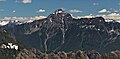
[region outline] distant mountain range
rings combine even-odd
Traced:
[[[27,20],[23,21],[13,20],[0,20],[0,26],[10,26],[21,25],[21,24],[33,22],[35,20]]]
[[[69,51],[86,50],[86,51],[95,50],[101,52],[109,52],[115,50],[120,50],[120,23],[115,21],[110,20],[106,20],[102,17],[88,18],[84,18],[76,19],[71,16],[71,14],[65,12],[61,9],[59,9],[54,12],[55,13],[50,14],[47,18],[42,19],[29,22],[23,22],[21,25],[21,22],[15,21],[13,21],[12,24],[16,24],[13,26],[9,25],[11,22],[8,21],[7,23],[5,22],[4,26],[2,25],[0,28],[5,30],[11,33],[15,36],[17,40],[23,43],[23,45],[24,45],[29,48],[35,48],[40,50],[41,51],[64,51],[68,52]],[[0,24],[2,24],[2,21],[1,20]],[[17,24],[19,24],[19,25],[15,25]]]

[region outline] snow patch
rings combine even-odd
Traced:
[[[12,43],[7,43],[9,44],[3,44],[2,43],[1,48],[13,49],[18,50],[18,45],[16,45]]]
[[[0,21],[0,26],[3,26],[8,24],[10,22],[8,21]]]

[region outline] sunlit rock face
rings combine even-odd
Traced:
[[[68,13],[64,12],[64,10],[60,9],[59,9],[54,12],[55,13],[50,14],[47,18],[39,20],[34,21],[30,23],[21,24],[11,28],[12,27],[1,27],[3,28],[10,32],[16,36],[16,39],[20,40],[22,42],[28,47],[36,48],[40,50],[41,51],[75,51],[80,49],[85,50],[94,50],[102,52],[106,52],[111,51],[117,49],[119,50],[120,39],[119,34],[120,36],[120,23],[119,23],[115,21],[110,22],[106,22],[104,18],[103,17],[87,18],[75,19]]]

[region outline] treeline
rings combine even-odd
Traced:
[[[37,53],[39,52],[35,50],[32,50],[32,55],[30,56],[29,57],[33,59],[120,59],[120,51],[116,50],[117,51],[113,51],[109,53],[100,53],[96,51],[92,50],[94,51],[81,51],[81,50],[73,52],[72,51],[70,52],[66,52],[62,51],[58,52],[49,52],[43,53],[41,52]],[[25,56],[24,54],[24,58],[26,58],[29,56],[26,57]],[[27,54],[30,55],[28,54],[29,52],[29,50],[28,52]],[[18,59],[19,59],[19,58],[18,57]]]
[[[109,53],[105,53],[101,54],[103,53],[100,54],[99,52],[92,50],[94,51],[87,51],[89,52],[78,50],[80,51],[72,52],[73,51],[69,52],[65,53],[66,52],[61,51],[63,52],[53,52],[47,53],[43,53],[40,55],[40,59],[120,59],[120,51],[116,50],[117,51],[113,51]]]
[[[96,51],[92,50],[93,51],[82,51],[80,50],[76,51],[72,52],[74,51],[66,52],[62,51],[56,52],[45,52],[45,53],[38,51],[40,50],[32,49],[24,49],[20,51],[13,50],[7,49],[0,49],[0,59],[120,59],[120,51],[119,50],[113,51],[112,51],[109,53],[100,53]]]

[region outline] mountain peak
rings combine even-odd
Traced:
[[[65,21],[68,21],[72,19],[72,18],[71,14],[70,14],[66,12],[65,13],[63,9],[57,9],[54,13],[50,14],[47,18],[48,19],[52,22],[53,21],[61,23]]]
[[[64,10],[62,9],[58,9],[53,13],[57,14],[60,13],[64,13]]]

